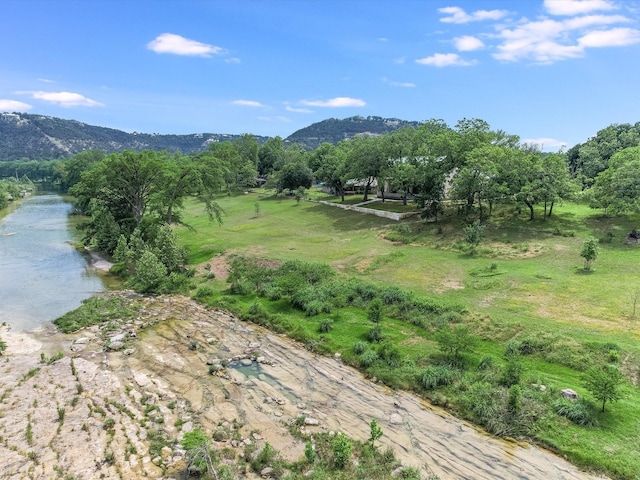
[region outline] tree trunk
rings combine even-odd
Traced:
[[[543,220],[546,221],[547,217],[547,201],[545,198],[544,205],[544,209]]]
[[[551,217],[552,215],[553,208],[554,204],[554,200],[552,200],[550,206],[548,214],[548,217]]]
[[[534,211],[533,204],[527,200],[524,201],[524,202],[527,206],[528,207],[530,212],[530,216],[529,221],[533,221],[534,219]]]
[[[405,189],[403,193],[403,205],[406,206],[407,204],[408,189]]]

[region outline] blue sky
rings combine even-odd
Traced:
[[[461,118],[482,118],[492,126],[553,150],[583,142],[609,124],[640,122],[640,0],[523,0],[519,1],[449,0],[107,0],[0,0],[2,35],[0,43],[0,111],[19,111],[78,120],[89,124],[145,133],[248,133],[285,137],[298,129],[325,119],[372,115],[410,120],[444,119],[452,127]]]

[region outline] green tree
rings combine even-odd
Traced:
[[[348,148],[346,142],[340,142],[336,148],[332,144],[324,143],[312,154],[311,159],[316,178],[322,182],[344,201],[344,187],[349,175],[346,167],[347,151]]]
[[[587,372],[584,378],[584,385],[598,401],[602,402],[602,412],[604,412],[606,402],[611,402],[619,400],[625,396],[621,388],[624,382],[624,377],[621,371],[614,365],[592,366]]]
[[[6,350],[7,348],[7,343],[4,341],[0,339],[0,356],[2,356]]]
[[[128,283],[136,291],[142,293],[161,293],[163,284],[167,276],[167,269],[151,250],[146,250],[136,263],[135,273]]]
[[[454,327],[447,325],[438,330],[435,337],[439,347],[442,352],[453,360],[457,362],[461,360],[464,354],[472,351],[477,343],[477,337],[471,333],[467,326],[461,325]]]
[[[599,249],[598,242],[595,238],[590,238],[584,241],[580,255],[584,258],[584,270],[588,271],[591,267],[591,263],[597,259],[599,253]]]
[[[209,437],[201,430],[197,429],[185,433],[181,442],[182,446],[186,452],[190,468],[194,467],[201,472],[207,472],[217,478],[217,473],[213,464],[213,455],[209,443]]]
[[[372,445],[383,436],[383,432],[381,428],[375,419],[372,419],[370,423],[370,434],[369,441]]]
[[[341,432],[334,437],[332,444],[333,453],[334,457],[334,464],[337,469],[344,469],[351,455],[352,445],[351,440],[347,437]]]
[[[367,201],[369,193],[372,187],[379,178],[382,172],[386,170],[388,166],[389,160],[385,152],[382,138],[364,135],[353,137],[348,143],[349,147],[347,159],[347,163],[349,167],[350,178],[359,180],[364,183],[364,190],[363,201]]]
[[[269,175],[274,169],[278,170],[282,167],[284,160],[284,142],[282,138],[278,136],[269,139],[260,147],[258,154],[258,171],[260,175],[265,176]]]
[[[470,224],[463,228],[464,237],[466,242],[474,248],[478,246],[484,238],[485,232],[485,224],[484,226],[479,219]]]
[[[377,324],[381,322],[383,314],[383,304],[380,298],[376,297],[369,304],[367,311],[367,316],[369,320],[374,322]]]
[[[608,168],[598,175],[591,190],[591,206],[595,208],[602,208],[606,213],[617,214],[622,214],[640,212],[640,146],[625,149],[613,155],[610,160]]]
[[[299,187],[310,188],[313,180],[313,174],[303,161],[296,161],[285,164],[279,174],[279,184],[280,190],[288,190],[292,192],[296,191]]]

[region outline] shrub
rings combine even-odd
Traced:
[[[359,357],[359,361],[361,366],[366,368],[372,365],[378,360],[378,356],[377,352],[371,349],[368,349],[362,353]]]
[[[381,299],[376,297],[371,302],[367,310],[367,318],[371,321],[376,323],[380,323],[382,319],[382,308],[383,304]]]
[[[480,360],[478,366],[478,370],[482,371],[492,369],[495,363],[494,359],[495,358],[490,355],[484,355]]]
[[[307,441],[305,445],[304,453],[308,463],[312,464],[315,462],[317,455],[314,449],[313,445],[311,441]]]
[[[210,296],[214,294],[214,289],[208,286],[203,286],[198,288],[194,296],[197,299],[201,299]]]
[[[265,445],[255,458],[251,463],[251,466],[254,471],[258,473],[262,470],[267,467],[274,467],[277,461],[278,453],[268,442],[265,442]]]
[[[230,286],[230,293],[237,295],[249,295],[253,291],[253,287],[249,282],[240,280],[233,282]]]
[[[520,382],[523,368],[521,363],[517,357],[510,357],[507,362],[504,368],[500,379],[500,383],[508,387],[521,383]]]
[[[332,443],[332,447],[334,458],[334,464],[337,469],[344,469],[351,455],[352,444],[350,439],[346,437],[343,433],[338,433],[334,438]]]
[[[0,356],[2,356],[6,350],[7,349],[7,345],[6,342],[5,342],[0,339]]]
[[[330,332],[333,328],[333,321],[329,319],[325,319],[321,321],[319,325],[318,330],[320,333],[326,333]]]
[[[598,425],[596,414],[597,409],[593,404],[582,398],[572,401],[564,398],[560,398],[554,404],[554,409],[558,415],[562,416],[574,423],[581,426],[592,427]]]
[[[353,350],[354,354],[359,355],[366,351],[368,348],[368,343],[361,340],[359,340],[354,343]]]
[[[397,347],[390,342],[384,342],[381,346],[378,353],[379,357],[383,359],[389,366],[395,368],[400,366],[402,358],[400,351]]]
[[[370,342],[380,342],[382,341],[384,337],[383,337],[381,328],[379,324],[378,324],[370,330],[368,334],[368,338]]]
[[[423,387],[427,390],[432,390],[440,386],[444,386],[452,384],[459,376],[459,372],[451,367],[442,365],[440,366],[430,366],[423,370],[420,376],[420,381]]]
[[[396,286],[387,286],[381,289],[379,296],[381,300],[384,305],[390,305],[402,303],[407,301],[410,296],[410,293]]]

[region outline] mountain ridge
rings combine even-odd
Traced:
[[[111,128],[92,125],[72,119],[64,119],[45,115],[14,112],[2,112],[0,116],[0,161],[25,160],[46,160],[67,158],[84,150],[97,149],[110,153],[125,150],[167,150],[171,152],[187,154],[205,150],[211,142],[232,141],[243,135],[217,133],[169,134],[130,133]],[[375,135],[382,134],[406,126],[416,127],[421,123],[392,118],[355,116],[342,119],[330,118],[310,125],[296,131],[284,139],[286,144],[298,143],[308,150],[313,150],[325,141],[335,144],[342,140],[364,133]],[[254,135],[261,144],[271,137]]]

